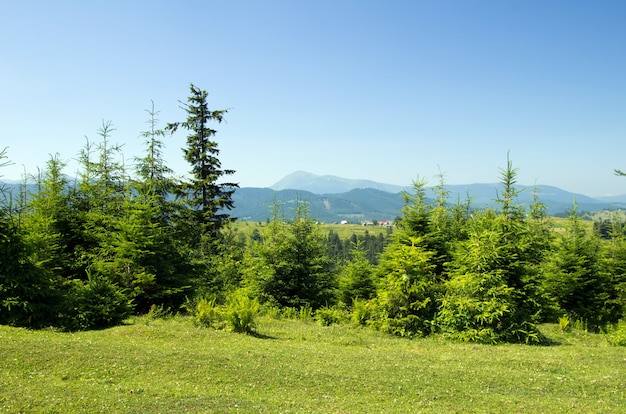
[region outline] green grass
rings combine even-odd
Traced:
[[[339,236],[343,240],[347,239],[353,235],[351,234],[364,235],[366,231],[371,235],[376,236],[379,234],[387,235],[388,230],[386,227],[378,226],[364,226],[360,224],[319,224],[324,235],[326,234],[331,230]],[[250,236],[255,229],[257,229],[262,233],[267,224],[266,223],[248,222],[235,222],[232,227],[237,231],[244,233],[245,235]]]
[[[101,331],[66,333],[0,327],[0,413],[66,413],[79,412],[133,413],[226,412],[307,413],[511,412],[626,413],[626,347],[609,347],[602,336],[575,330],[568,333],[560,332],[557,325],[543,325],[543,332],[560,345],[545,347],[518,345],[493,346],[453,343],[436,337],[410,340],[391,337],[370,330],[344,326],[321,327],[311,322],[260,318],[256,336],[197,328],[186,317],[156,320],[145,317],[131,321],[128,325]]]

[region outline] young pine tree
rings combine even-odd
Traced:
[[[276,204],[274,208],[274,216],[262,241],[255,244],[246,260],[245,282],[260,300],[281,306],[297,308],[308,306],[314,309],[333,304],[336,296],[336,280],[332,268],[332,262],[329,257],[326,239],[309,215],[308,205],[298,199],[295,217],[290,222],[285,222]]]
[[[577,204],[570,212],[565,233],[559,235],[556,240],[554,250],[549,254],[543,267],[544,275],[543,288],[547,296],[557,304],[560,310],[574,320],[579,320],[587,324],[590,329],[595,330],[617,320],[619,316],[611,302],[616,298],[615,286],[611,282],[609,274],[601,269],[601,243],[598,237],[585,229],[577,212]]]

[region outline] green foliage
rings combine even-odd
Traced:
[[[322,326],[329,326],[333,324],[338,324],[347,321],[349,317],[349,315],[346,309],[337,305],[332,307],[323,307],[316,310],[314,318],[317,323]]]
[[[298,308],[306,306],[316,309],[334,302],[336,294],[336,281],[332,269],[332,263],[327,254],[327,245],[324,237],[315,223],[309,216],[308,207],[302,201],[298,201],[296,216],[292,221],[284,222],[277,213],[272,221],[267,227],[261,243],[255,243],[246,258],[244,282],[262,302],[269,302],[284,307]]]
[[[541,343],[544,339],[535,325],[539,322],[541,307],[537,266],[540,261],[538,257],[544,240],[535,221],[532,226],[526,221],[524,211],[514,203],[518,193],[514,187],[517,172],[508,159],[507,168],[502,170],[503,195],[498,200],[501,208],[499,212],[488,210],[476,212],[467,225],[467,239],[457,243],[452,260],[449,265],[451,275],[445,286],[446,290],[437,319],[438,328],[446,335],[458,340],[489,343],[504,342]],[[533,219],[540,220],[539,208]]]
[[[606,337],[609,344],[613,346],[626,346],[626,319],[623,319],[618,322],[619,323],[608,325],[606,329]]]
[[[402,336],[423,336],[433,332],[434,321],[443,291],[442,280],[446,277],[443,273],[443,263],[447,260],[449,247],[453,240],[445,240],[449,234],[450,224],[445,209],[443,186],[440,187],[440,197],[435,205],[426,204],[425,181],[415,181],[413,195],[404,194],[405,205],[398,229],[380,258],[376,273],[378,277],[377,290],[377,302],[379,318],[375,325],[384,330]]]
[[[585,320],[589,325],[590,329],[595,330],[617,321],[621,315],[621,308],[615,301],[618,294],[616,290],[616,284],[611,283],[610,276],[601,270],[601,244],[597,236],[589,232],[582,226],[574,205],[569,217],[569,222],[565,232],[558,236],[553,252],[549,255],[543,265],[544,275],[543,288],[546,295],[557,304],[560,310],[566,313],[573,319]]]
[[[241,289],[238,289],[227,296],[225,308],[225,319],[232,330],[239,333],[252,333],[256,326],[255,321],[260,309],[260,304],[256,298],[252,299]]]
[[[118,286],[97,274],[90,274],[87,281],[73,280],[68,285],[61,317],[61,325],[65,330],[74,331],[108,328],[119,324],[130,316],[132,308],[131,302]]]
[[[215,299],[200,298],[192,308],[194,320],[200,326],[218,329],[223,329],[228,328],[235,332],[242,333],[253,333],[255,326],[255,321],[259,313],[260,305],[256,298],[251,299],[241,288],[227,295],[225,304],[221,305],[217,304]]]
[[[383,328],[390,332],[402,336],[425,335],[431,333],[441,291],[432,259],[434,252],[427,250],[421,237],[404,237],[400,233],[395,242],[391,243],[381,257],[377,272],[379,279],[377,292],[379,309],[385,313],[387,321]]]
[[[213,328],[216,329],[223,329],[224,325],[222,313],[218,305],[216,305],[216,298],[209,299],[205,298],[202,298],[197,301],[192,309],[192,313],[196,324],[200,326]]]
[[[359,298],[355,298],[352,303],[352,306],[350,314],[350,320],[353,324],[358,325],[367,325],[374,318],[375,312],[375,301],[371,300],[367,301],[364,299]]]
[[[29,260],[28,247],[24,242],[14,219],[10,216],[8,210],[0,210],[0,324],[40,328],[54,324],[54,304],[57,300],[54,284],[43,270],[37,267]]]
[[[560,317],[559,317],[558,321],[559,327],[561,331],[566,332],[571,330],[571,321],[569,316],[568,315],[564,315]]]
[[[357,242],[352,251],[352,260],[343,265],[339,271],[338,284],[338,289],[339,301],[349,306],[351,305],[356,298],[369,299],[375,295],[375,288],[373,275],[374,268],[366,257],[366,253],[361,242]]]

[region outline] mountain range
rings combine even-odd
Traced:
[[[298,199],[309,203],[311,217],[323,222],[339,222],[343,220],[351,222],[394,220],[399,215],[404,203],[401,193],[404,191],[412,193],[413,187],[386,184],[368,180],[348,179],[330,175],[321,176],[302,171],[298,171],[288,175],[269,188],[256,188],[244,187],[237,190],[234,195],[235,209],[230,213],[241,220],[256,221],[266,221],[271,215],[271,207],[276,201],[283,206],[284,213],[288,216],[295,206]],[[557,187],[544,185],[531,186],[515,185],[516,189],[520,191],[517,201],[519,205],[532,205],[535,192],[538,198],[546,207],[549,215],[564,215],[576,202],[579,212],[626,209],[626,195],[610,197],[596,198],[563,190]],[[471,205],[477,208],[496,207],[495,201],[502,192],[502,185],[498,183],[480,183],[463,185],[445,185],[445,189],[449,194],[448,199],[450,203],[463,202],[469,198]],[[436,193],[432,187],[426,187],[427,197],[434,198]]]
[[[272,215],[272,206],[276,203],[282,206],[282,212],[287,217],[292,217],[298,200],[308,203],[311,217],[321,222],[331,223],[345,220],[352,223],[358,223],[366,221],[392,221],[401,214],[404,203],[402,192],[413,192],[412,186],[401,186],[381,183],[369,180],[348,179],[330,175],[320,176],[302,171],[297,171],[287,176],[268,188],[243,187],[236,190],[233,196],[235,208],[229,213],[240,220],[260,222],[268,220]],[[595,198],[566,191],[556,187],[543,185],[531,186],[517,185],[516,189],[520,191],[517,201],[519,205],[528,206],[532,204],[535,192],[540,201],[545,205],[549,215],[564,215],[576,202],[579,212],[626,209],[626,195],[609,197]],[[460,185],[445,185],[449,203],[465,202],[469,197],[471,206],[477,208],[496,207],[495,201],[502,192],[502,185],[498,183]],[[426,187],[426,195],[432,200],[436,195],[433,187]],[[5,189],[17,190],[20,185],[5,181]],[[37,187],[33,186],[31,192]]]

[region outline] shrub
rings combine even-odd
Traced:
[[[348,315],[346,311],[347,310],[336,307],[325,307],[318,309],[315,313],[315,319],[318,324],[322,326],[331,326],[329,325],[340,323],[348,319]]]
[[[609,344],[613,346],[626,346],[626,319],[621,319],[617,324],[613,325],[609,325],[606,330],[606,337]]]
[[[567,332],[571,330],[571,321],[568,315],[564,315],[558,319],[559,326],[562,332]]]
[[[251,333],[255,327],[255,319],[259,312],[260,305],[257,299],[251,299],[241,290],[236,290],[227,297],[226,305],[224,311],[224,318],[225,320],[233,331],[241,333]]]
[[[357,325],[366,325],[372,317],[374,313],[372,302],[359,298],[354,298],[352,301],[352,310],[350,316],[351,322]]]
[[[200,298],[192,309],[192,312],[194,317],[194,321],[198,326],[209,327],[217,329],[222,329],[224,326],[223,317],[218,306],[217,307],[215,299]]]
[[[118,286],[98,276],[89,275],[89,280],[85,283],[79,280],[74,280],[71,284],[66,296],[65,306],[62,312],[61,324],[64,329],[71,331],[101,329],[118,325],[131,314],[132,308],[131,302]]]

